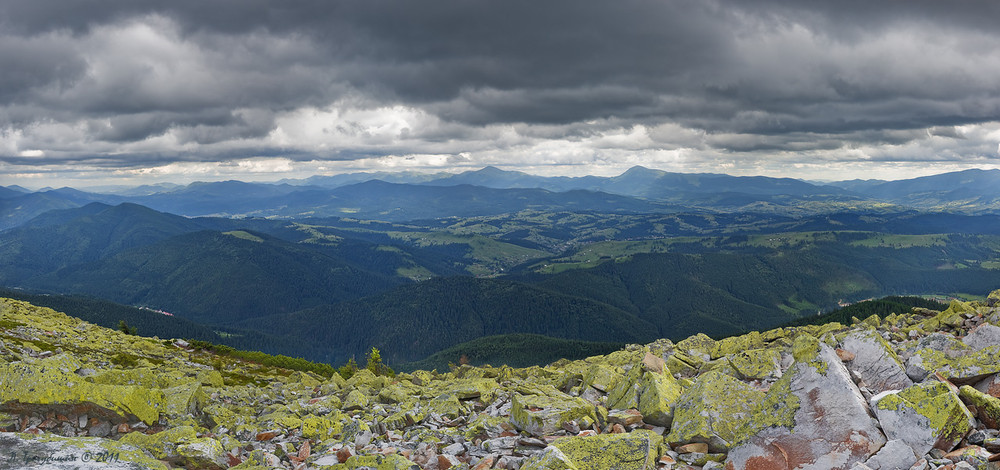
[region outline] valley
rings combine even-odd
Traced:
[[[683,338],[701,333],[718,338],[768,328],[830,310],[845,302],[892,295],[988,291],[1000,283],[1000,218],[991,202],[993,172],[964,174],[985,180],[955,194],[950,175],[890,183],[814,185],[796,180],[699,174],[685,175],[635,168],[616,178],[546,178],[489,168],[435,179],[400,176],[390,183],[358,176],[339,180],[288,181],[278,184],[227,182],[153,188],[160,192],[104,194],[65,189],[34,192],[12,189],[0,195],[7,225],[0,233],[0,285],[23,297],[53,294],[109,304],[106,320],[94,314],[86,319],[112,328],[121,319],[138,326],[140,334],[161,334],[339,364],[377,347],[391,364],[413,363],[481,338],[539,334],[557,351],[561,341],[587,341],[611,345]],[[169,312],[190,326],[165,325],[128,310],[128,305]],[[906,192],[916,186],[933,204],[916,204]],[[59,203],[13,205],[31,198]]]

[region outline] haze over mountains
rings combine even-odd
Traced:
[[[356,174],[268,184],[233,181],[143,187],[100,193],[64,188],[32,192],[16,187],[0,189],[0,286],[56,294],[82,294],[123,304],[161,309],[211,329],[197,334],[239,346],[339,363],[376,345],[391,362],[416,361],[457,344],[490,335],[529,333],[564,339],[638,342],[660,337],[681,338],[700,332],[718,336],[765,328],[833,307],[839,302],[891,294],[985,292],[1000,283],[1000,170],[973,170],[902,181],[853,181],[819,184],[784,178],[672,173],[636,167],[616,177],[541,177],[489,167],[456,175]],[[160,323],[150,322],[148,334],[169,334]]]

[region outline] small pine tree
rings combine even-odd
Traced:
[[[357,364],[353,356],[352,356],[346,364],[342,366],[337,369],[337,373],[341,375],[345,380],[349,379],[356,373],[358,369]]]
[[[366,368],[374,374],[377,375],[390,376],[395,376],[395,372],[387,365],[382,362],[380,352],[377,348],[373,347],[372,348],[368,355],[367,360]]]
[[[129,327],[125,320],[120,320],[118,326],[118,330],[126,334],[137,335],[137,327]]]
[[[372,347],[368,355],[367,360],[366,368],[374,374],[378,376],[382,363],[380,352],[376,347]]]

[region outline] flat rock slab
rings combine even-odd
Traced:
[[[903,441],[898,439],[894,439],[889,441],[873,456],[864,464],[873,470],[882,470],[909,469],[921,458],[914,453],[912,448]]]
[[[901,363],[883,338],[873,331],[855,331],[845,336],[842,341],[842,349],[848,351],[854,355],[853,359],[847,362],[847,366],[857,374],[871,390],[875,394],[890,390],[899,390],[909,387],[913,383],[907,375]]]
[[[137,468],[168,470],[166,465],[135,447],[110,440],[93,437],[81,437],[69,438],[51,435],[34,436],[17,433],[0,433],[0,468],[11,469],[86,470],[107,470],[124,469],[133,470]]]
[[[869,413],[868,406],[843,363],[831,347],[808,335],[799,335],[794,344],[795,363],[771,389],[748,424],[760,428],[745,442],[733,448],[729,453],[726,468],[730,470],[833,469],[848,469],[856,464],[865,462],[885,444],[886,440]]]
[[[625,434],[609,434],[581,437],[570,437],[559,439],[540,455],[529,459],[521,470],[584,470],[595,469],[618,470],[655,470],[660,446],[664,439],[653,431],[639,430]]]
[[[994,346],[1000,344],[1000,328],[989,323],[985,323],[977,327],[961,340],[974,350],[980,350],[990,346]]]

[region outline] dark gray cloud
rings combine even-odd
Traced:
[[[10,173],[48,164],[140,169],[158,165],[258,157],[280,157],[299,162],[421,155],[428,161],[524,165],[642,163],[636,152],[658,161],[711,166],[712,155],[739,156],[756,166],[821,160],[922,161],[930,151],[975,161],[996,157],[1000,111],[1000,39],[1000,4],[994,1],[941,2],[936,0],[823,2],[782,0],[465,1],[411,2],[372,0],[362,2],[230,0],[220,1],[74,1],[56,7],[33,1],[3,0],[0,4],[0,135],[0,171]]]

